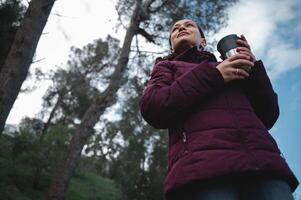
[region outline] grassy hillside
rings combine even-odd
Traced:
[[[94,174],[84,173],[86,174],[79,174],[72,177],[70,185],[66,195],[66,200],[120,200],[121,198],[121,192],[115,185],[111,180],[98,176]]]

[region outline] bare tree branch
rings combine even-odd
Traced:
[[[97,71],[97,72],[101,72],[104,68],[108,67],[111,63],[107,62],[108,63],[104,63]],[[93,72],[93,71],[96,67],[95,65],[94,67],[88,68],[85,72],[84,74],[87,76],[88,74]]]
[[[35,60],[31,63],[33,64],[34,63],[37,63],[42,61],[46,59],[45,57],[37,60]]]
[[[142,35],[147,41],[152,43],[155,44],[157,43],[154,41],[154,36],[146,32],[144,29],[140,28],[139,28],[136,33]]]
[[[128,29],[127,28],[126,24],[125,26],[121,18],[121,15],[119,11],[118,10],[117,5],[115,5],[115,9],[118,15],[118,20],[124,29]]]
[[[138,41],[138,39],[137,34],[135,38],[136,42],[136,48],[138,53],[140,53]]]

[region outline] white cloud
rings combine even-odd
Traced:
[[[265,40],[268,36],[269,32],[273,31],[273,25],[266,20],[262,20],[268,17],[262,2],[258,2],[254,3],[254,1],[242,1],[242,2],[233,7],[229,12],[229,19],[228,26],[220,31],[215,37],[219,39],[228,34],[234,33],[239,35],[243,34],[246,36],[254,51],[257,51],[261,46],[265,44],[266,40]]]
[[[298,67],[301,67],[301,62],[300,58],[301,54],[301,48],[295,49],[292,45],[292,44],[287,43],[286,44],[284,40],[276,40],[277,44],[272,46],[267,52],[265,56],[266,57],[266,61],[269,65],[268,69],[269,69],[270,76],[273,78],[276,78],[283,73],[287,72]]]

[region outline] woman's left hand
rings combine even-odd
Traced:
[[[247,40],[244,35],[241,35],[240,39],[237,40],[237,45],[238,43],[239,47],[237,47],[237,52],[243,54],[244,54],[250,57],[250,61],[254,63],[256,60],[255,56],[254,55],[251,50],[251,48]]]

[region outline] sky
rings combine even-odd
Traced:
[[[228,26],[224,28],[218,33],[214,35],[214,39],[219,40],[224,36],[232,33],[245,35],[251,46],[253,52],[257,58],[263,61],[272,82],[274,89],[278,95],[280,110],[280,116],[276,123],[270,132],[275,139],[287,162],[299,180],[301,181],[301,106],[301,14],[301,0],[254,0],[250,1],[242,0],[229,10],[229,17]],[[71,46],[81,47],[86,44],[96,39],[101,38],[105,39],[108,34],[123,40],[125,32],[122,28],[116,31],[115,25],[118,18],[114,7],[115,1],[104,0],[100,1],[92,0],[79,0],[75,1],[65,0],[60,0],[55,3],[47,24],[44,30],[38,45],[36,53],[35,60],[41,60],[31,65],[31,72],[38,68],[45,72],[58,69],[65,66]],[[24,93],[20,94],[8,118],[7,123],[14,124],[18,124],[24,116],[34,117],[40,111],[42,102],[42,97],[50,83],[48,82],[34,83],[29,79],[23,84],[23,88],[35,86],[37,89],[30,93]],[[301,186],[299,186],[296,193],[301,197]],[[149,47],[153,50],[159,49],[159,47]]]

